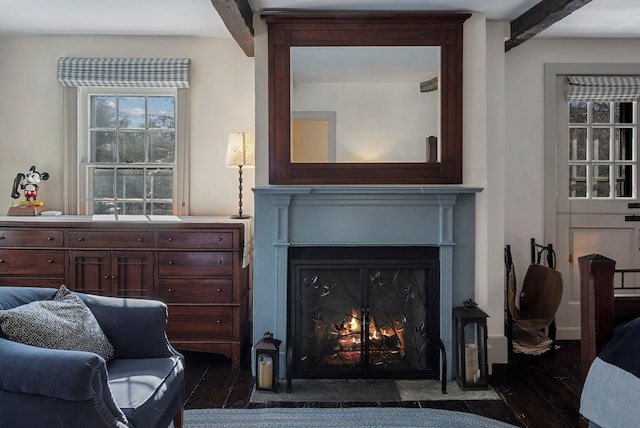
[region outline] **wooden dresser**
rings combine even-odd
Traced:
[[[0,217],[0,286],[32,286],[57,288],[63,283],[74,291],[107,296],[148,298],[161,300],[168,305],[169,315],[166,334],[176,349],[219,353],[231,358],[233,367],[239,367],[241,345],[249,334],[249,266],[251,239],[251,221],[209,217],[184,217],[170,221],[93,221],[87,216],[62,216],[30,218]]]

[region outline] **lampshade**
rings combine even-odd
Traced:
[[[246,132],[235,132],[229,134],[225,165],[230,167],[235,166],[255,166],[255,158],[254,151],[255,147],[253,134]]]

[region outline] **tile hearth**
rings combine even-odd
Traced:
[[[297,402],[362,402],[379,403],[413,401],[477,400],[500,400],[499,395],[492,389],[484,391],[462,391],[454,381],[447,382],[447,394],[442,394],[440,381],[434,380],[347,379],[292,379],[292,393],[286,393],[286,383],[281,384],[278,393],[254,390],[250,399],[250,403]]]

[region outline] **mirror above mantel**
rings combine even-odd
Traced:
[[[438,159],[427,159],[425,135],[437,138],[439,131],[439,93],[437,85],[440,68],[440,46],[341,46],[319,47],[297,46],[290,49],[291,77],[291,159],[293,163],[322,161],[317,149],[326,147],[326,162],[361,163],[434,162]],[[313,111],[331,113],[331,117],[323,120],[318,113],[312,122],[304,117]],[[433,82],[427,89],[425,82]],[[308,159],[300,155],[309,153]]]
[[[268,24],[269,54],[269,184],[462,184],[462,27],[469,14],[392,13],[315,13],[311,14],[281,12],[263,14],[262,18]],[[309,159],[302,156],[312,146]]]

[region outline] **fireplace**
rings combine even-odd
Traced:
[[[287,378],[289,386],[292,378],[438,378],[439,306],[439,249],[434,247],[294,247],[289,250],[289,280]]]
[[[438,372],[438,358],[433,349],[425,354],[407,356],[407,349],[394,349],[393,341],[403,343],[399,336],[388,340],[386,348],[360,348],[357,354],[348,354],[348,348],[341,355],[358,361],[353,371],[347,363],[337,367],[324,362],[323,370],[312,370],[310,361],[319,354],[312,354],[312,347],[325,344],[301,343],[291,345],[294,335],[290,330],[290,316],[300,317],[302,313],[291,300],[289,281],[295,259],[304,264],[315,258],[332,267],[339,266],[339,274],[348,269],[340,261],[352,259],[354,251],[376,248],[377,253],[366,253],[355,262],[371,259],[394,259],[393,252],[425,251],[418,260],[409,258],[409,263],[419,264],[426,261],[427,267],[407,268],[406,275],[437,276],[438,295],[430,302],[437,301],[437,316],[431,308],[426,309],[425,326],[440,331],[429,338],[439,336],[450,360],[452,353],[452,310],[454,305],[474,296],[475,234],[475,195],[480,188],[449,186],[262,186],[253,189],[255,196],[255,215],[253,291],[253,344],[257,343],[267,329],[284,342],[280,348],[280,372],[283,376],[344,377],[399,377],[414,370],[417,376],[429,377]],[[360,333],[338,332],[340,339],[363,337],[373,330],[370,326],[371,314],[370,295],[352,299],[354,304],[334,309],[340,316],[326,312],[322,316],[340,321],[360,323]],[[330,286],[337,281],[319,274],[315,283],[310,269],[302,269],[299,280],[313,288],[321,281],[329,287],[318,294],[328,293],[322,303],[338,290]],[[389,276],[395,272],[394,267],[384,266],[372,267],[364,262],[365,267],[357,267],[360,276]],[[316,249],[349,252],[327,260],[326,254],[313,253]],[[390,325],[397,319],[380,319],[376,315],[373,323]],[[447,362],[449,379],[452,361],[440,359],[441,367]],[[327,353],[335,352],[335,346],[327,342]],[[295,354],[300,363],[287,364]],[[431,315],[439,317],[435,323],[430,320]],[[404,363],[400,355],[403,351],[406,357]],[[391,253],[383,253],[386,247]],[[392,360],[395,351],[398,358]],[[382,369],[386,361],[388,369]]]

